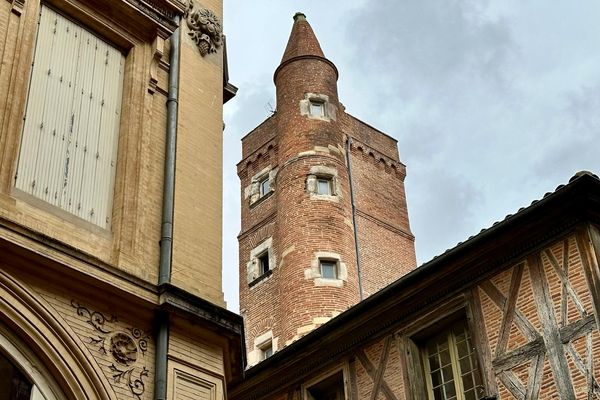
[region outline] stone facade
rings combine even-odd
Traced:
[[[286,346],[416,267],[414,240],[410,230],[404,188],[405,166],[400,162],[396,143],[394,139],[346,113],[338,98],[337,87],[338,71],[334,64],[325,58],[310,26],[302,14],[297,14],[286,50],[274,77],[277,94],[277,109],[274,114],[242,139],[243,158],[237,166],[241,183],[242,225],[240,236],[240,305],[246,328],[246,344],[251,365],[261,360],[261,348],[254,339],[269,331],[278,345],[274,351]],[[263,243],[270,243],[268,268],[260,270]],[[322,270],[322,262],[333,263],[335,271],[328,277]],[[360,254],[360,275],[357,263],[357,246]],[[352,204],[353,194],[355,199],[355,212]],[[354,242],[356,228],[358,243]]]
[[[168,398],[225,398],[226,386],[240,377],[243,366],[241,318],[225,310],[221,279],[222,103],[236,91],[224,78],[221,0],[183,1],[160,0],[147,2],[74,0],[58,1],[20,0],[0,3],[0,230],[0,351],[46,399],[142,399],[161,398],[155,391],[158,324],[166,319],[169,333],[166,369]],[[72,25],[80,27],[124,54],[124,63],[115,178],[110,230],[96,226],[15,188],[15,176],[24,135],[23,121],[27,105],[33,60],[38,34],[38,23],[42,8],[52,9]],[[180,18],[181,28],[175,194],[173,229],[173,255],[169,283],[158,287],[165,153],[165,135],[172,36]]]

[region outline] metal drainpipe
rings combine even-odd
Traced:
[[[179,61],[180,55],[180,18],[176,15],[175,20],[177,27],[170,40],[169,78],[168,87],[166,137],[162,219],[160,249],[159,276],[158,285],[168,284],[171,280],[171,275],[173,244],[173,226],[174,210],[175,176],[176,139],[178,116],[178,92],[180,65]],[[158,318],[158,330],[156,344],[155,375],[155,400],[167,400],[167,361],[169,334],[169,319],[167,313],[159,313]]]
[[[362,282],[362,276],[360,262],[360,254],[358,236],[356,218],[356,210],[355,199],[352,175],[352,167],[351,158],[350,147],[352,143],[352,139],[348,136],[346,143],[346,157],[348,168],[349,181],[351,202],[352,212],[352,219],[354,235],[354,239],[356,256],[356,262],[358,278],[359,293],[359,297],[361,302],[364,298]]]

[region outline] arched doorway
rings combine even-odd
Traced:
[[[57,385],[38,359],[23,343],[2,324],[0,324],[0,400],[56,400],[64,398]]]

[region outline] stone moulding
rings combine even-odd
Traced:
[[[208,54],[216,52],[219,47],[221,47],[223,41],[222,26],[218,17],[210,10],[203,8],[196,9],[193,0],[189,0],[185,16],[187,25],[190,30],[188,33],[199,49],[200,53],[203,57]]]

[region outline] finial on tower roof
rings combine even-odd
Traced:
[[[300,21],[306,21],[306,16],[305,14],[301,12],[297,12],[294,16],[293,18],[295,22]]]

